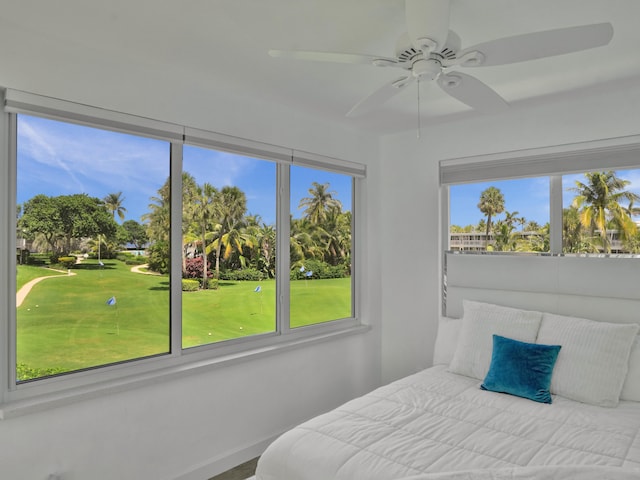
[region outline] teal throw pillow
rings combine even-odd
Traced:
[[[493,347],[490,368],[481,386],[482,389],[501,393],[505,393],[529,399],[542,403],[552,403],[552,398],[549,390],[553,371],[561,345],[545,345],[522,342],[497,335],[493,335]]]

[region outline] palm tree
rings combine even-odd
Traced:
[[[212,184],[205,183],[201,186],[196,186],[191,199],[192,201],[186,211],[187,217],[192,219],[195,230],[198,231],[200,240],[202,245],[203,268],[202,287],[204,289],[208,288],[207,256],[206,241],[207,235],[213,227],[219,214],[219,210],[218,205],[215,200],[218,191]]]
[[[503,212],[504,210],[504,197],[500,190],[494,186],[490,186],[481,193],[480,200],[477,206],[486,217],[486,246],[488,246],[489,235],[491,231],[492,217]]]
[[[124,220],[127,209],[122,206],[124,199],[122,196],[122,191],[115,193],[109,193],[103,200],[104,204],[108,211],[112,213],[114,220],[117,213],[119,219]]]
[[[300,199],[298,208],[305,207],[304,214],[313,224],[322,224],[326,219],[330,209],[337,208],[341,210],[342,206],[341,202],[333,197],[336,192],[328,190],[330,186],[329,183],[320,184],[313,181],[312,186],[308,191],[311,196]]]
[[[183,171],[182,174],[182,273],[186,272],[186,261],[188,254],[194,251],[200,238],[199,226],[194,216],[197,212],[195,205],[198,195],[198,186],[194,177],[187,172]]]
[[[216,267],[216,278],[219,278],[220,266],[220,260],[223,254],[222,247],[225,246],[225,258],[229,257],[235,247],[241,251],[240,231],[238,231],[246,211],[246,197],[243,191],[234,186],[224,186],[218,193],[215,200],[219,215],[219,219],[218,224],[214,232],[216,239],[212,242],[211,247],[215,249]]]
[[[632,182],[617,177],[615,171],[606,171],[604,172],[591,172],[585,173],[586,182],[575,181],[576,187],[571,189],[579,194],[573,199],[573,206],[580,210],[579,217],[581,224],[590,231],[592,237],[598,231],[602,242],[602,246],[605,252],[610,253],[611,249],[611,240],[607,231],[607,225],[610,223],[619,230],[622,239],[630,239],[638,229],[627,209],[619,203],[624,200],[628,201],[633,212],[633,203],[640,200],[640,196],[624,189]]]

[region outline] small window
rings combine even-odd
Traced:
[[[549,252],[550,190],[548,177],[530,178],[454,185],[450,186],[450,249],[456,251],[532,252]]]
[[[640,233],[638,226],[640,219],[640,170],[603,170],[563,176],[563,253],[590,253],[640,253]]]
[[[276,331],[276,163],[214,150],[185,145],[183,150],[182,289],[182,343],[185,348]]]
[[[351,272],[352,224],[352,177],[342,174],[327,172],[294,165],[291,169],[291,192],[290,263],[291,267],[290,282],[290,327],[295,328],[349,317],[353,317]]]

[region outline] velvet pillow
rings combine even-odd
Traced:
[[[505,393],[525,398],[542,403],[552,403],[550,388],[553,369],[557,359],[561,346],[557,345],[545,345],[522,342],[497,335],[493,335],[493,348],[490,369],[481,386],[482,389],[501,393]]]

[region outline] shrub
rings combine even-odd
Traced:
[[[343,265],[331,265],[322,261],[310,259],[304,261],[304,270],[301,271],[300,267],[297,267],[291,270],[290,275],[290,280],[319,279],[342,278],[348,276],[348,269]],[[309,272],[313,272],[311,276],[307,276]]]
[[[16,376],[18,381],[22,381],[54,375],[62,373],[66,370],[58,367],[50,368],[34,368],[22,363],[18,363],[16,366]]]
[[[70,256],[65,256],[63,257],[59,257],[57,263],[64,268],[68,269],[73,267],[76,263],[76,257]]]
[[[203,257],[197,257],[195,258],[190,258],[186,259],[185,264],[185,270],[183,273],[183,278],[199,279],[201,280],[203,276],[203,270],[204,264]],[[207,278],[213,278],[213,273],[210,267],[210,262],[207,261]]]
[[[220,272],[220,280],[241,281],[262,281],[266,277],[264,273],[253,268],[245,268],[247,269],[235,270],[231,270]]]
[[[205,285],[204,284],[203,288],[213,289],[211,290],[217,290],[219,287],[219,283],[218,279],[212,278],[208,278]],[[202,284],[202,279],[199,279],[199,283]]]
[[[199,289],[200,285],[199,281],[194,279],[182,279],[182,291],[185,292],[197,291]]]
[[[140,265],[148,263],[149,259],[144,255],[135,255],[131,253],[127,252],[118,252],[115,258],[119,260],[128,265]]]
[[[160,241],[148,248],[149,255],[148,260],[150,270],[163,274],[168,274],[170,270],[169,259],[169,246],[167,242]]]

